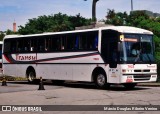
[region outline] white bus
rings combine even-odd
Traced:
[[[154,55],[153,33],[147,30],[142,29],[133,27],[121,26],[109,26],[95,29],[81,30],[62,32],[45,33],[43,34],[27,35],[7,36],[4,38],[3,57],[3,72],[5,75],[18,76],[23,76],[27,77],[29,81],[34,81],[34,79],[41,77],[44,79],[50,79],[57,82],[69,80],[76,81],[94,82],[99,88],[107,87],[111,84],[122,84],[128,88],[133,88],[137,83],[142,82],[153,82],[157,80],[157,66],[155,62]]]

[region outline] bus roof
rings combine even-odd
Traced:
[[[5,39],[7,38],[11,38],[24,37],[40,36],[49,35],[63,34],[74,33],[86,32],[89,31],[87,32],[92,31],[107,30],[113,30],[117,31],[121,33],[129,33],[144,34],[151,34],[152,36],[153,32],[143,29],[134,27],[126,26],[105,26],[107,27],[103,27],[91,29],[77,30],[71,31],[57,32],[51,32],[39,34],[25,35],[7,35],[6,34]]]
[[[135,27],[127,26],[108,26],[110,27],[105,27],[99,28],[103,30],[109,29],[117,31],[121,33],[131,33],[144,34],[152,34],[154,33],[148,30],[143,29]]]

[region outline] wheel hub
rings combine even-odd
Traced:
[[[101,75],[98,75],[97,79],[97,83],[102,86],[103,85],[105,84],[105,79],[104,75],[100,74]]]

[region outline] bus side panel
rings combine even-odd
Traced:
[[[3,56],[3,74],[9,76],[16,76],[17,74],[17,64],[12,64],[12,63],[8,56],[7,56],[3,54],[2,58]],[[11,56],[12,58],[12,55]]]
[[[40,77],[45,77],[43,78],[48,79],[63,80],[72,80],[72,65],[68,65],[62,64],[64,65],[60,64],[38,64],[37,67],[37,76]]]
[[[75,64],[73,68],[73,80],[76,81],[91,81],[91,73],[92,75],[91,65],[87,64]]]
[[[32,64],[3,64],[3,69],[4,69],[3,73],[8,76],[21,77],[27,78],[26,77],[26,72],[28,67],[31,66],[33,67],[36,72],[36,65]]]
[[[54,67],[53,64],[37,64],[36,72],[37,76],[35,77],[42,77],[44,79],[55,79],[55,77],[57,74],[56,70],[54,70],[60,68],[58,67]]]
[[[63,64],[65,57],[66,56],[60,56],[60,54],[58,53],[38,53],[37,56],[38,63],[37,64],[37,75],[46,78],[44,79],[49,79],[64,80],[72,80],[72,65],[67,64]]]
[[[92,52],[92,51],[90,52],[78,52],[74,53],[72,52],[54,53],[38,53],[37,56],[37,62],[38,60],[37,67],[37,75],[40,75],[46,79],[51,79],[64,80],[68,80],[85,81],[91,81],[91,75],[93,70],[90,68],[93,63],[101,63],[103,62],[100,56],[97,52]]]
[[[3,74],[9,76],[17,76],[17,70],[15,69],[17,69],[16,65],[17,66],[16,64],[3,64]]]
[[[59,70],[59,74],[61,74],[56,78],[60,78],[62,80],[72,80],[73,79],[72,76],[72,71],[73,65],[71,64],[61,64],[60,67],[61,68],[57,70]]]

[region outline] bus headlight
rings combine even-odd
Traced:
[[[152,75],[152,78],[157,78],[157,76],[156,75]]]
[[[126,69],[122,69],[122,72],[125,73],[126,71]]]

